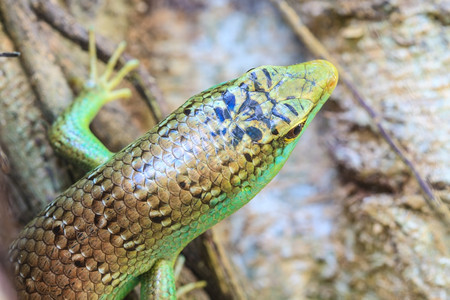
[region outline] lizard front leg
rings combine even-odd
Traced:
[[[96,115],[102,106],[111,101],[121,98],[129,98],[132,92],[126,88],[114,90],[126,75],[138,66],[138,60],[132,60],[127,62],[124,66],[115,76],[111,77],[115,66],[126,45],[124,41],[121,43],[107,64],[104,74],[99,77],[97,76],[95,38],[92,29],[89,34],[90,40],[89,46],[90,64],[90,78],[85,84],[82,92],[63,113],[56,120],[49,132],[49,137],[52,144],[58,154],[75,163],[87,171],[101,164],[109,159],[113,153],[108,150],[89,129],[89,125]]]

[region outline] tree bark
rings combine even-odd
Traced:
[[[450,54],[448,50],[449,24],[449,6],[442,1],[425,2],[419,1],[292,1],[288,3],[322,42],[329,53],[345,69],[345,78],[351,78],[351,85],[358,89],[373,113],[368,115],[341,83],[333,95],[336,107],[328,116],[333,139],[330,145],[330,153],[338,165],[346,197],[336,206],[343,213],[335,220],[334,253],[337,264],[332,275],[321,276],[320,268],[307,290],[307,297],[325,299],[345,298],[404,299],[446,299],[450,297],[449,265],[450,243],[447,218],[450,195],[450,124],[449,120],[450,98]],[[431,186],[432,196],[439,204],[426,205],[428,197],[420,180],[396,153],[388,139],[393,140],[404,153],[426,185]],[[437,214],[435,207],[444,214]],[[379,134],[382,128],[387,134]]]

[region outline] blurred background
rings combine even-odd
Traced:
[[[117,151],[152,127],[157,120],[171,112],[193,95],[216,84],[239,76],[250,68],[262,65],[287,65],[324,57],[314,39],[305,38],[306,27],[341,68],[341,81],[330,99],[308,129],[280,174],[249,204],[214,229],[214,239],[225,251],[227,285],[240,291],[236,293],[210,283],[206,292],[186,296],[191,299],[450,299],[450,237],[449,233],[450,173],[450,2],[410,0],[312,0],[308,1],[168,0],[22,1],[0,0],[0,51],[21,51],[21,58],[0,58],[0,252],[5,272],[0,275],[0,291],[6,299],[13,299],[7,278],[7,247],[22,226],[83,173],[54,155],[46,136],[49,125],[79,91],[80,83],[87,75],[86,33],[80,29],[94,27],[100,47],[99,55],[103,60],[122,39],[128,42],[127,55],[139,59],[145,74],[142,85],[148,97],[146,106],[135,77],[123,85],[133,89],[133,99],[116,101],[107,105],[93,122],[92,129],[111,149]],[[205,280],[195,266],[199,261],[187,254],[190,280]],[[355,98],[355,89],[363,102]]]

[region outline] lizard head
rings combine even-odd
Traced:
[[[338,74],[336,68],[329,62],[322,60],[308,62],[289,66],[263,66],[249,70],[233,82],[233,88],[225,90],[221,97],[225,104],[228,113],[233,123],[230,129],[236,145],[242,141],[248,146],[248,142],[260,144],[268,144],[275,140],[285,144],[297,141],[311,121],[333,91],[338,81]]]

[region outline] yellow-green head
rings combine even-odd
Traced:
[[[322,60],[318,60],[289,66],[263,66],[249,70],[241,77],[218,86],[206,92],[214,91],[211,104],[214,112],[210,119],[216,118],[219,122],[216,132],[218,136],[231,135],[233,145],[253,143],[266,144],[281,138],[288,142],[300,137],[306,127],[331,94],[337,84],[338,76],[336,68],[329,62]]]

